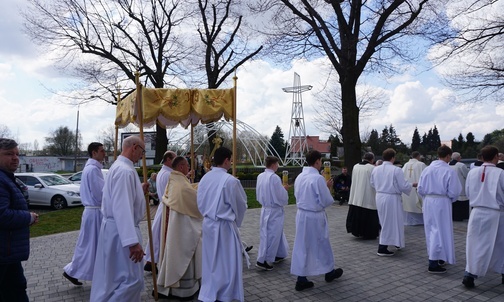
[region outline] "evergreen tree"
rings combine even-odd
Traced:
[[[439,133],[436,125],[434,125],[434,127],[432,131],[432,141],[433,151],[437,151],[437,149],[441,146],[441,142]]]
[[[421,140],[417,127],[415,127],[415,128],[412,139],[411,147],[411,151],[419,151],[421,142]]]
[[[476,158],[477,155],[479,151],[478,148],[478,143],[475,142],[475,138],[471,131],[466,136],[466,147],[464,151],[464,155],[463,156],[467,158]]]
[[[373,129],[372,129],[368,140],[367,143],[368,147],[370,147],[372,152],[376,155],[381,154],[382,150],[380,150],[380,145],[379,136],[377,130]]]
[[[338,147],[342,147],[343,145],[343,143],[342,143],[337,135],[335,136],[331,134],[329,138],[328,142],[330,142],[330,149],[331,157],[337,157],[338,155]]]
[[[464,151],[466,147],[465,145],[465,141],[463,136],[460,132],[457,140],[457,144],[458,148],[457,151],[462,154]]]
[[[466,136],[467,147],[468,146],[473,146],[475,143],[475,138],[473,134],[471,133],[473,132],[469,132]]]
[[[269,142],[270,144],[276,151],[280,157],[281,158],[285,158],[286,146],[284,139],[284,136],[282,131],[280,127],[277,125],[275,130],[271,137]],[[270,155],[276,156],[275,154],[267,154]]]
[[[451,147],[453,151],[457,151],[457,153],[460,149],[459,144],[456,138],[453,138],[451,141]]]

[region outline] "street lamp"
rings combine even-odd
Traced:
[[[80,104],[78,104],[77,117],[76,129],[75,148],[74,168],[74,172],[77,172],[77,167],[78,149],[78,138],[79,120],[79,114]]]

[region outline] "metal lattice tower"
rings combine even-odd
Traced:
[[[282,88],[283,91],[289,93],[293,93],[291,120],[289,134],[289,142],[285,156],[284,165],[303,166],[305,163],[305,155],[308,151],[308,146],[307,142],[302,101],[302,92],[308,91],[312,89],[312,85],[301,85],[300,75],[294,72],[294,82],[293,87]]]

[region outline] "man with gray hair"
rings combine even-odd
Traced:
[[[504,153],[498,153],[498,164],[497,162],[496,167],[498,167],[502,169],[504,169]]]
[[[16,183],[14,173],[17,169],[19,165],[19,152],[18,145],[14,140],[5,138],[0,138],[0,252],[0,301],[18,301],[23,302],[28,300],[26,291],[27,283],[21,262],[27,260],[30,252],[29,239],[29,227],[38,221],[38,214],[28,211],[27,202],[23,195],[21,190]]]
[[[123,141],[121,154],[113,164],[105,178],[101,210],[103,217],[97,247],[90,301],[96,302],[115,301],[140,301],[141,292],[144,288],[144,278],[142,268],[142,263],[144,252],[142,245],[142,237],[139,224],[144,216],[146,207],[145,196],[148,191],[148,183],[141,184],[138,174],[133,165],[145,155],[145,144],[139,136],[130,136]]]
[[[462,158],[460,152],[453,152],[451,158],[452,160],[449,164],[450,167],[455,170],[460,181],[462,188],[461,192],[456,201],[457,202],[452,203],[452,221],[462,221],[469,218],[469,201],[466,195],[465,190],[465,186],[466,180],[469,170],[469,168],[463,163],[461,161]]]
[[[375,198],[375,189],[371,186],[370,181],[371,173],[375,167],[373,164],[374,158],[374,154],[370,152],[364,154],[363,161],[353,166],[352,177],[349,198],[349,209],[346,222],[346,226],[347,232],[352,234],[357,237],[361,237],[365,239],[375,239],[379,236],[380,227]]]

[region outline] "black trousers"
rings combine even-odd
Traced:
[[[25,277],[23,268],[20,261],[15,263],[7,264],[0,264],[0,302],[22,302],[29,301],[26,291],[27,286],[27,282]]]

